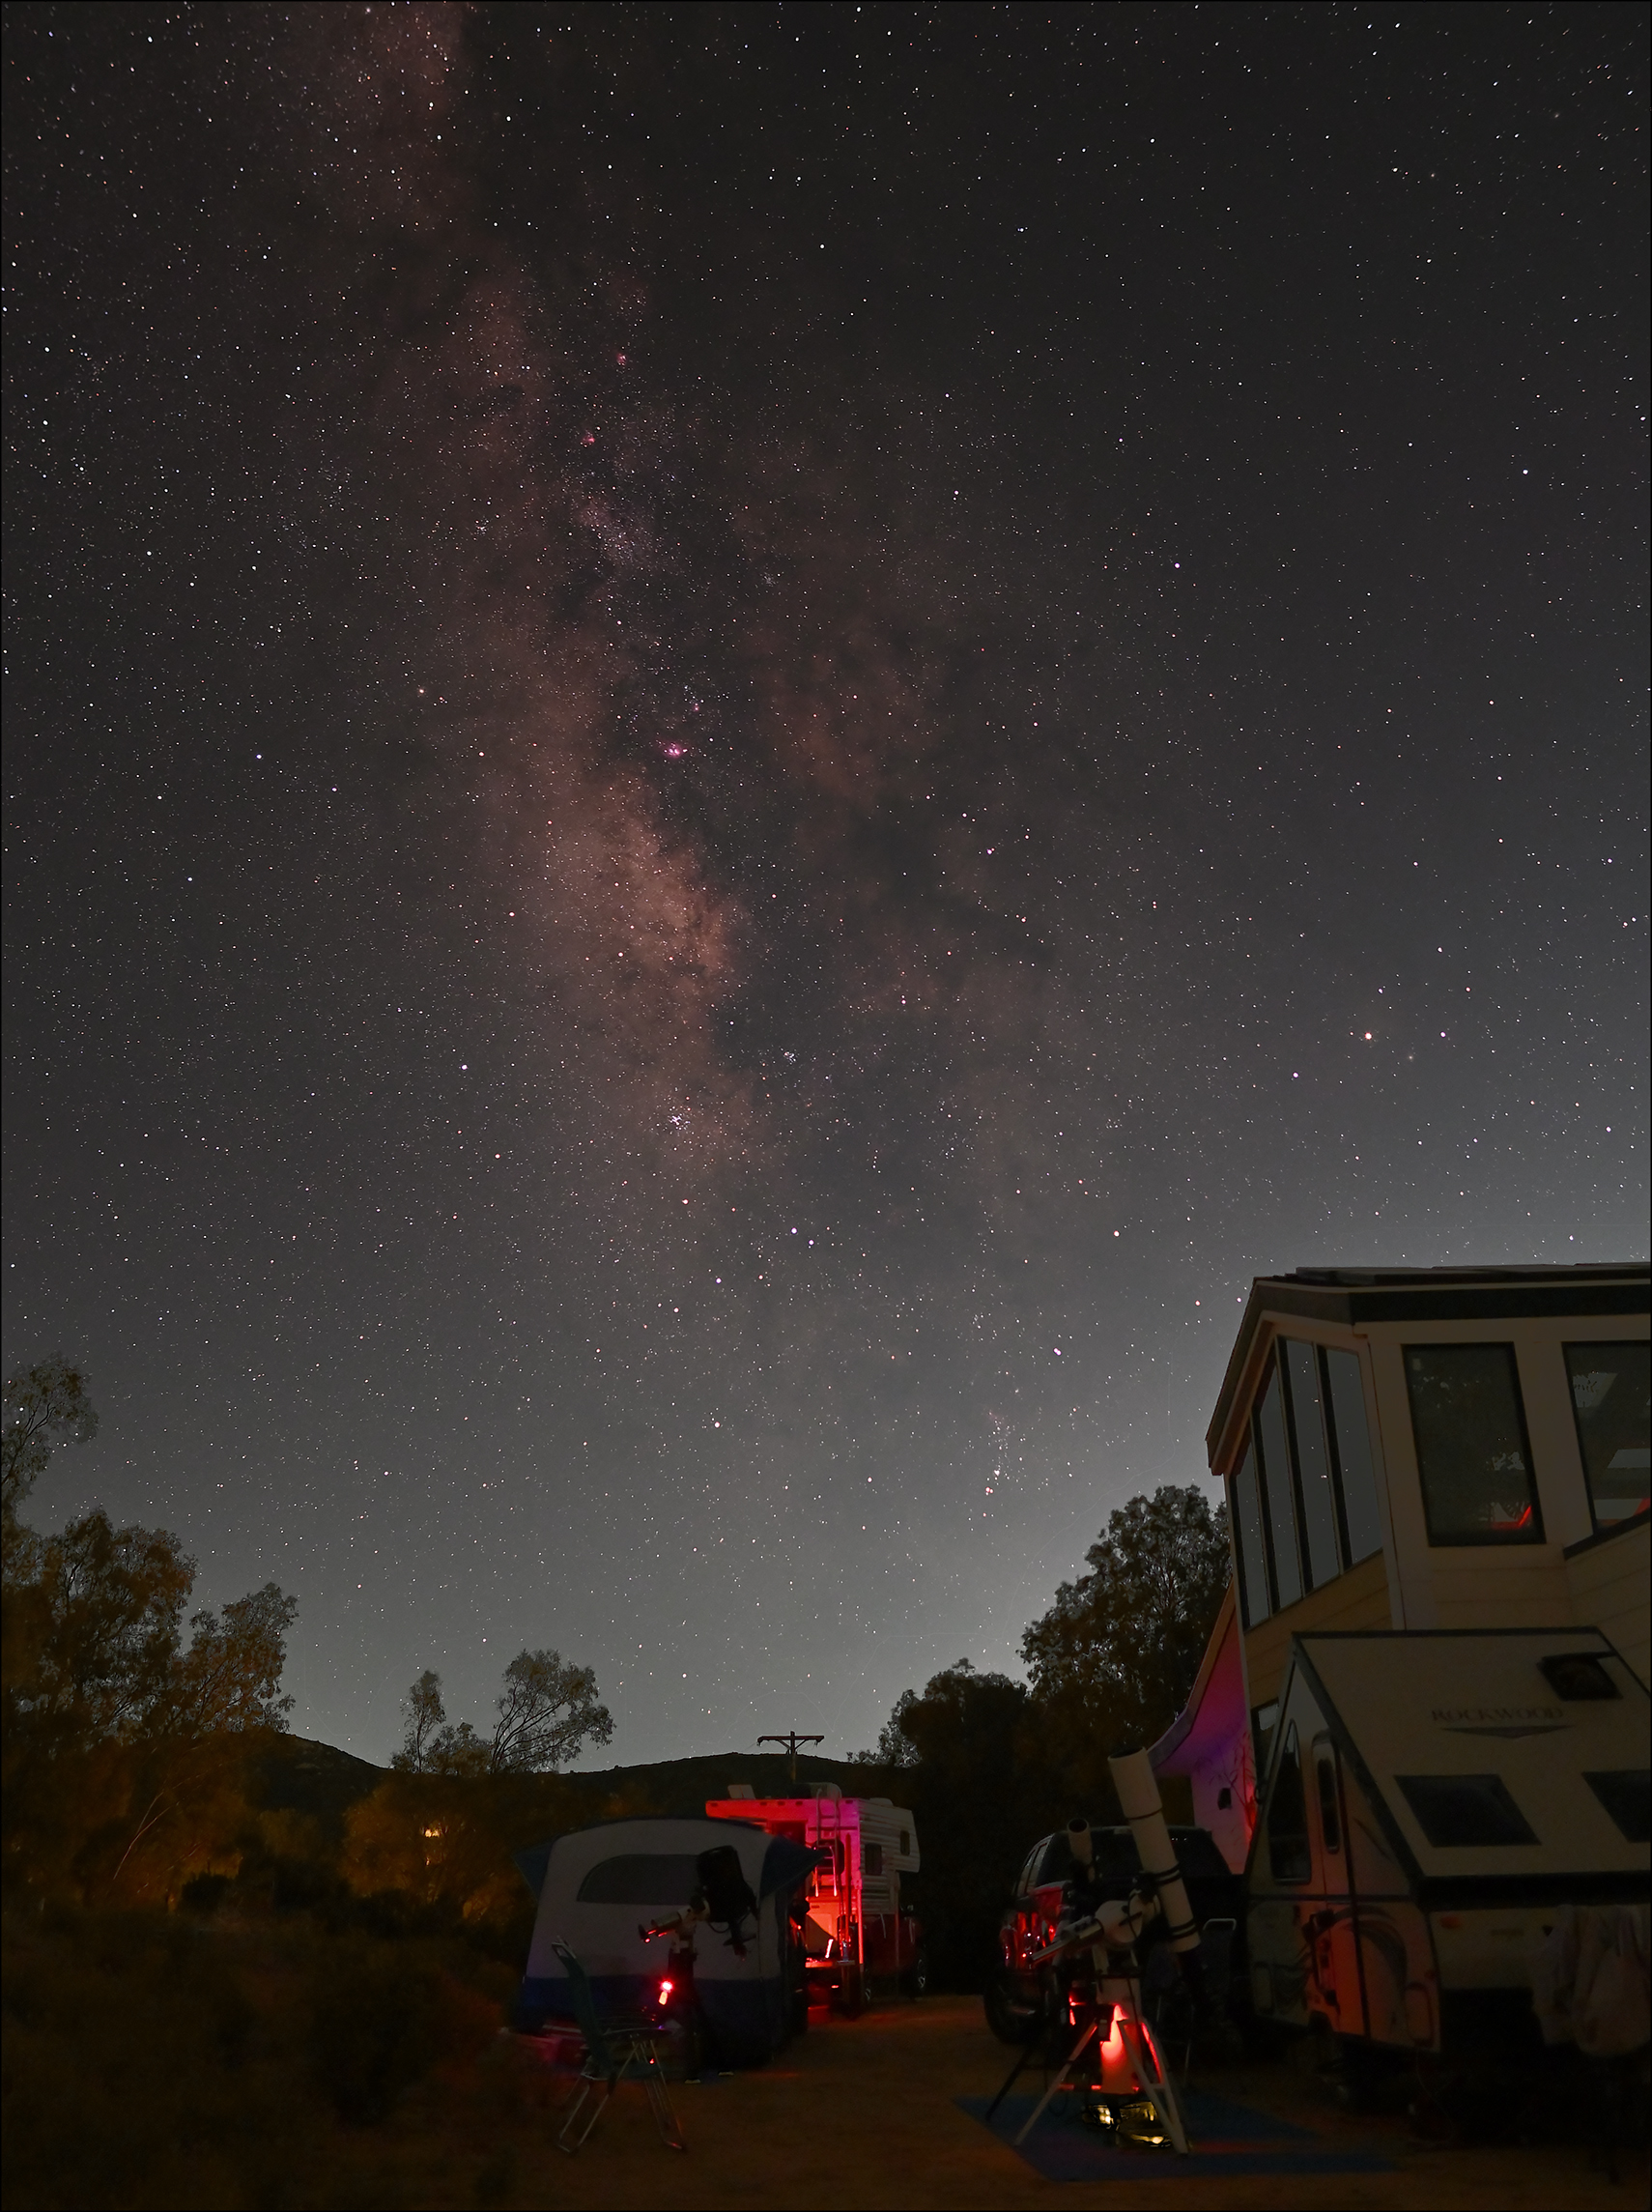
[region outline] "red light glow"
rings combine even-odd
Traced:
[[[659,1984],[658,2002],[662,2008],[667,2004],[673,1991],[674,1983],[669,1979],[666,1979]]]

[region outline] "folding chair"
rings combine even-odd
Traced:
[[[666,2031],[660,2024],[638,2015],[599,2015],[590,1983],[581,1961],[558,1940],[552,1945],[567,1978],[573,2014],[584,2042],[584,2057],[579,2083],[556,2140],[558,2148],[570,2156],[578,2151],[610,2103],[620,2081],[635,2070],[643,2086],[662,2140],[669,2149],[686,2150],[654,2048]]]

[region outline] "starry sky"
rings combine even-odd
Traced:
[[[288,1676],[299,1732],[385,1758],[405,1684],[436,1666],[453,1713],[484,1720],[503,1664],[526,1643],[592,1663],[617,1726],[602,1764],[748,1745],[764,1729],[819,1729],[836,1756],[869,1742],[900,1690],[961,1654],[1000,1667],[1123,1500],[1163,1481],[1207,1483],[1202,1436],[1250,1277],[1294,1265],[1593,1260],[1645,1254],[1645,10],[1639,7],[75,6],[7,9],[7,1360],[83,1358],[104,1427],[37,1493],[43,1523],[93,1503],[183,1535],[214,1603],[272,1575],[301,1601]]]

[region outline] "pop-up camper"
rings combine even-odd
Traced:
[[[802,1932],[810,1992],[857,2013],[880,1986],[921,1991],[924,1974],[921,1929],[899,1898],[899,1875],[921,1869],[913,1815],[885,1797],[846,1797],[835,1791],[822,1795],[780,1799],[739,1795],[707,1802],[706,1813],[719,1822],[755,1822],[771,1834],[810,1850],[813,1863],[803,1898],[808,1910]]]
[[[1535,1957],[1561,1906],[1634,1903],[1648,1896],[1648,1692],[1601,1632],[1563,1628],[1301,1634],[1291,1645],[1248,1876],[1247,1930],[1255,2009],[1266,2018],[1406,2049],[1440,2050],[1510,2001],[1526,2017]]]
[[[599,2012],[647,2013],[656,1997],[668,1954],[641,1933],[645,1925],[687,1909],[705,1889],[706,1856],[733,1847],[752,1910],[724,1917],[713,1899],[713,1915],[692,1927],[693,1975],[703,2031],[712,2054],[731,2064],[759,2062],[783,2046],[792,2025],[788,1999],[789,1893],[814,1870],[812,1854],[756,1825],[690,1817],[644,1817],[600,1824],[518,1855],[518,1864],[540,1901],[516,2013],[517,2026],[529,2031],[573,2012],[567,1982],[553,1945],[558,1940],[580,1960],[591,1982]]]
[[[1644,1905],[1650,1890],[1646,1817],[1652,1508],[1652,1370],[1647,1263],[1558,1267],[1311,1268],[1254,1281],[1207,1435],[1211,1471],[1226,1483],[1234,1574],[1186,1707],[1150,1753],[1157,1773],[1190,1780],[1194,1813],[1249,1885],[1248,1930],[1258,2011],[1379,2045],[1448,2049],[1476,2016],[1533,2024],[1532,1951],[1566,1907]]]

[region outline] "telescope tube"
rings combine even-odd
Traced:
[[[1181,1954],[1197,1950],[1201,1939],[1163,1813],[1161,1795],[1149,1755],[1145,1750],[1109,1758],[1108,1764],[1125,1816],[1133,1834],[1144,1872],[1153,1878],[1173,1950]]]

